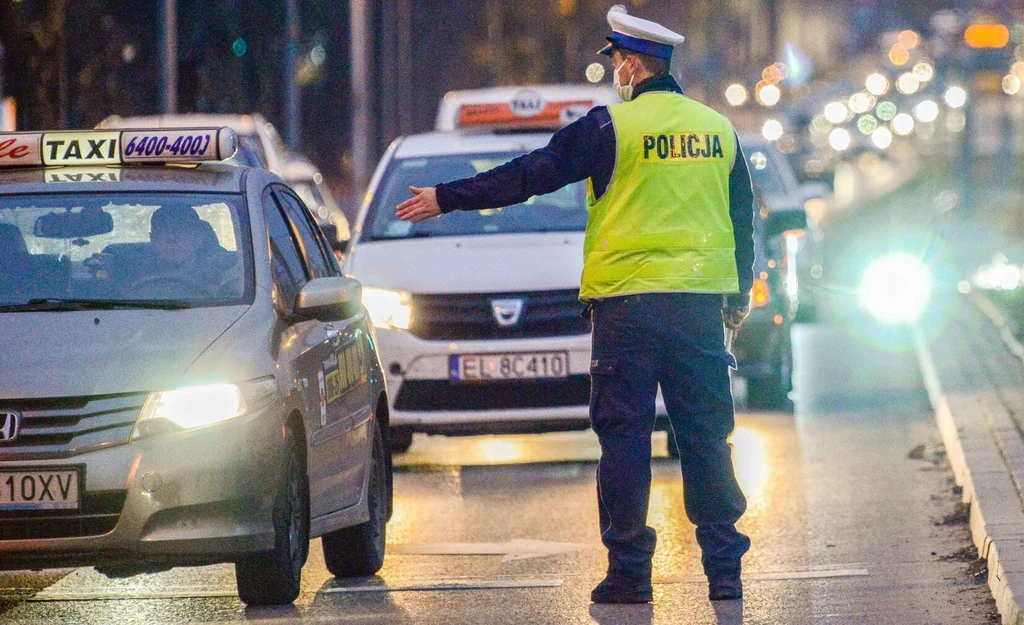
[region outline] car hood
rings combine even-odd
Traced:
[[[354,251],[347,270],[367,287],[387,288],[427,294],[462,293],[505,293],[547,290],[579,289],[583,265],[583,232],[470,236],[360,243]]]
[[[19,399],[145,392],[174,386],[192,363],[250,307],[242,306],[198,308],[172,311],[144,310],[8,313],[0,314],[0,335],[4,339],[3,357],[0,361],[0,399]]]

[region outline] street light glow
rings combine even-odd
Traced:
[[[875,96],[883,96],[889,91],[890,85],[889,80],[883,75],[879,73],[873,73],[867,77],[865,85],[869,93]]]
[[[725,92],[725,96],[728,103],[732,106],[740,106],[746,103],[749,97],[749,91],[741,84],[736,83],[729,86]]]
[[[962,87],[956,86],[950,86],[944,94],[944,100],[949,107],[956,109],[963,107],[965,105],[967,98],[967,93]]]
[[[1004,92],[1009,95],[1015,95],[1020,92],[1022,83],[1021,79],[1013,74],[1009,74],[1002,79],[1002,87]]]

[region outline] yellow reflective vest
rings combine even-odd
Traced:
[[[592,180],[587,182],[589,215],[584,250],[585,258],[580,297],[585,300],[646,292],[735,293],[739,291],[733,228],[729,208],[729,179],[738,149],[732,125],[724,116],[682,95],[663,91],[642,94],[634,101],[608,106],[614,126],[617,150],[615,169],[603,197],[595,198]]]

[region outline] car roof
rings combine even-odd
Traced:
[[[95,192],[205,192],[242,193],[245,173],[253,168],[211,162],[184,166],[173,165],[163,166],[142,165],[97,167],[35,167],[0,169],[0,195]]]
[[[119,129],[124,128],[186,128],[209,127],[226,127],[230,128],[240,135],[252,135],[257,134],[259,125],[266,123],[263,117],[258,114],[249,115],[190,113],[184,114],[125,117],[115,116],[110,116],[97,125],[97,128]]]
[[[551,132],[533,133],[460,132],[435,132],[403,137],[396,141],[395,158],[412,158],[434,156],[499,152],[523,152],[545,147],[552,136]]]

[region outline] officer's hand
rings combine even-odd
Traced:
[[[749,313],[749,307],[736,308],[732,307],[726,307],[722,309],[723,321],[726,327],[731,330],[738,330]]]
[[[409,189],[413,197],[399,204],[396,209],[396,217],[403,221],[411,221],[414,225],[428,219],[442,215],[438,201],[435,188],[431,187],[426,188],[410,187]]]

